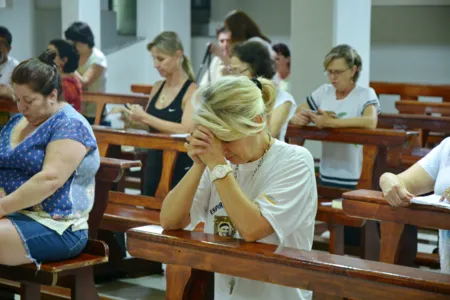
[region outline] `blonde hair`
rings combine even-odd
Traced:
[[[360,75],[362,68],[362,60],[360,56],[355,49],[348,45],[344,44],[333,47],[330,51],[325,57],[323,65],[326,70],[332,61],[336,59],[343,58],[346,62],[349,68],[358,67],[352,80],[355,82],[357,81]]]
[[[250,79],[245,76],[226,76],[221,78],[214,83],[198,90],[193,99],[198,99],[199,103],[193,118],[195,123],[206,127],[219,139],[223,141],[233,141],[248,136],[256,134],[261,131],[266,127],[268,117],[272,110],[275,103],[276,93],[276,89],[272,81],[261,77],[257,79]],[[263,122],[259,123],[254,120],[258,116],[263,116]],[[261,84],[261,89],[257,86]]]
[[[182,43],[179,37],[176,32],[170,31],[164,31],[155,37],[147,46],[148,51],[155,47],[161,51],[171,56],[174,56],[178,50],[182,51],[183,55],[182,68],[188,77],[191,81],[195,81],[195,77],[190,59],[185,55]]]

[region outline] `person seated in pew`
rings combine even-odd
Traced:
[[[347,45],[337,45],[325,57],[323,64],[325,70],[324,74],[331,84],[325,84],[316,89],[307,99],[306,103],[300,105],[291,123],[302,126],[312,122],[319,128],[365,128],[372,129],[376,128],[380,109],[379,101],[374,90],[357,84],[362,68],[362,59],[355,49]],[[363,159],[363,149],[362,145],[343,144],[339,143],[323,142],[319,170],[319,185],[349,189],[355,189],[361,175]],[[360,229],[353,227],[345,227],[345,245],[360,246]]]
[[[199,86],[204,86],[215,81],[222,76],[222,71],[225,66],[223,62],[219,57],[230,57],[230,33],[223,25],[217,28],[216,32],[218,44],[218,48],[214,43],[208,43],[209,51],[214,56],[209,67],[204,74],[201,79]]]
[[[218,235],[243,239],[249,242],[255,241],[300,249],[310,250],[312,246],[315,218],[317,207],[317,194],[313,158],[307,149],[296,145],[292,145],[272,138],[267,128],[267,117],[273,108],[276,92],[274,84],[266,78],[253,79],[243,76],[226,76],[209,86],[200,89],[195,98],[198,102],[193,119],[194,125],[185,145],[189,155],[194,161],[193,167],[163,201],[160,217],[162,227],[167,230],[182,229],[189,225],[193,227],[200,222],[205,222],[205,232]],[[215,299],[311,299],[313,292],[219,274],[215,274]]]
[[[405,171],[397,175],[390,173],[384,173],[380,178],[380,186],[384,196],[392,206],[408,206],[414,195],[420,195],[432,192],[437,195],[441,195],[441,201],[445,200],[450,201],[450,138],[446,138],[442,142],[423,158]],[[441,272],[450,274],[450,230],[439,230],[439,249]]]
[[[1,131],[0,146],[0,250],[0,265],[19,265],[33,262],[37,264],[43,261],[62,260],[77,256],[84,248],[88,239],[88,217],[94,201],[95,176],[100,164],[100,159],[94,134],[87,120],[67,103],[58,100],[61,85],[57,67],[54,63],[56,52],[48,50],[38,58],[33,58],[20,63],[13,71],[11,80],[19,113],[12,118]]]
[[[113,109],[112,113],[121,111],[129,121],[143,125],[152,132],[172,134],[188,133],[191,126],[192,112],[193,108],[191,100],[193,94],[197,88],[190,60],[184,53],[183,46],[179,37],[175,32],[166,31],[161,33],[151,42],[146,46],[153,58],[154,66],[165,80],[154,83],[148,104],[145,110],[139,105],[130,105]],[[149,150],[145,170],[144,194],[148,196],[154,196],[160,180],[162,167],[162,150]],[[177,160],[171,186],[176,185],[191,167],[192,161],[186,153],[180,153]]]
[[[91,29],[87,23],[76,21],[70,25],[64,33],[66,39],[72,41],[75,45],[79,53],[79,65],[75,74],[82,84],[84,90],[88,92],[99,92],[103,93],[106,91],[107,69],[107,60],[102,51],[95,47],[94,36]],[[96,103],[88,103],[82,102],[82,113],[88,120],[91,125],[95,122]],[[109,121],[103,121],[102,125],[110,125]],[[107,104],[106,111],[110,109]]]
[[[289,47],[283,43],[278,43],[272,46],[272,48],[276,54],[275,60],[276,68],[276,74],[273,79],[277,88],[283,91],[289,92],[291,91],[290,74],[290,65],[291,59]]]
[[[251,78],[254,77],[263,77],[267,79],[272,79],[275,73],[274,65],[269,53],[264,45],[255,41],[250,41],[239,44],[235,47],[232,53],[230,66],[231,68],[231,73],[235,75],[244,75]],[[268,124],[271,135],[279,140],[283,141],[287,130],[289,120],[294,116],[297,105],[292,95],[285,91],[277,89],[277,95],[273,111],[270,116]]]
[[[56,51],[55,64],[57,65],[61,80],[62,88],[62,96],[64,101],[68,103],[79,112],[81,112],[81,105],[82,85],[80,81],[74,73],[78,69],[79,53],[72,42],[61,39],[54,39],[48,44],[48,49]]]
[[[9,55],[12,48],[12,35],[6,27],[0,26],[0,98],[12,99],[13,95],[12,90],[10,84],[10,78],[13,70],[19,63],[16,59]],[[6,112],[0,112],[0,128],[7,123],[10,117],[10,113]]]

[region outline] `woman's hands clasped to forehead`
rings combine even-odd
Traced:
[[[185,147],[188,151],[188,154],[191,158],[196,164],[201,164],[212,167],[218,164],[222,164],[226,163],[222,147],[222,142],[207,128],[203,126],[197,125],[192,129],[191,133],[186,140]]]

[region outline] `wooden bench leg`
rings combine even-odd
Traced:
[[[74,276],[74,280],[72,284],[71,291],[71,300],[84,300],[91,299],[96,300],[100,299],[94,282],[93,268],[91,267],[81,269],[77,270]]]
[[[380,238],[378,229],[377,222],[372,220],[367,220],[365,224],[362,228],[361,237],[361,258],[374,261],[378,261],[380,256]]]
[[[27,282],[23,282],[21,283],[20,292],[20,299],[23,300],[38,300],[41,298],[40,295],[40,285],[35,283]]]
[[[330,247],[329,251],[331,254],[344,255],[344,225],[338,224],[329,224],[330,240]]]
[[[210,272],[193,269],[187,266],[171,265],[167,265],[166,272],[166,300],[210,300],[214,299],[214,273]]]
[[[381,244],[380,261],[385,263],[398,264],[408,266],[415,266],[415,260],[417,253],[417,228],[413,226],[390,222],[381,222]]]

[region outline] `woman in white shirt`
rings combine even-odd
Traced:
[[[107,61],[105,56],[99,49],[95,47],[94,36],[88,24],[77,21],[70,25],[64,34],[66,39],[72,41],[75,45],[80,55],[79,63],[79,67],[75,73],[77,77],[81,82],[83,86],[83,90],[90,92],[106,92],[106,80],[107,76],[106,72],[107,68]],[[95,103],[82,103],[82,113],[89,121],[92,124],[95,118],[95,111],[96,107]]]
[[[258,42],[253,41],[249,41],[237,45],[233,50],[231,57],[230,72],[235,75],[244,75],[251,78],[254,77],[263,77],[267,79],[272,79],[275,73],[275,70],[273,62],[265,46]],[[284,142],[289,120],[294,116],[297,105],[292,95],[285,91],[283,91],[278,88],[273,112],[271,113],[269,125],[269,131],[272,135],[274,137]]]
[[[441,195],[441,201],[450,201],[450,138],[447,138],[417,163],[405,171],[397,175],[390,173],[383,174],[380,179],[380,186],[385,197],[392,206],[408,206],[414,195],[420,195],[434,191],[434,194]],[[450,230],[439,230],[439,247],[441,268],[441,272],[450,274]]]
[[[290,92],[291,90],[290,73],[291,57],[289,48],[286,44],[282,43],[278,43],[272,46],[272,48],[276,54],[275,60],[276,70],[276,74],[273,79],[275,84],[279,89],[283,91]]]
[[[288,144],[272,138],[266,129],[267,115],[273,107],[276,91],[272,81],[261,78],[252,80],[244,76],[228,76],[220,79],[215,83],[199,90],[196,95],[197,109],[193,119],[194,125],[185,145],[194,164],[182,180],[167,196],[163,202],[160,218],[163,229],[181,229],[189,225],[194,226],[199,222],[205,222],[205,233],[244,239],[249,242],[256,241],[301,249],[310,250],[312,246],[317,200],[313,160],[311,154],[303,147]],[[215,299],[311,299],[312,292],[261,282],[215,274]]]
[[[348,45],[337,45],[327,54],[324,61],[325,74],[330,82],[319,87],[308,97],[306,102],[300,106],[291,122],[298,125],[304,126],[311,122],[315,123],[320,128],[377,128],[377,116],[380,112],[379,102],[374,90],[357,84],[362,67],[362,60],[358,53]],[[351,189],[355,188],[361,175],[363,154],[361,145],[343,144],[322,142],[322,154],[320,166],[320,179],[319,184],[324,185]]]

